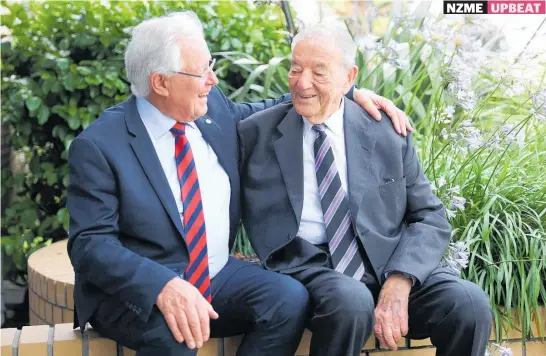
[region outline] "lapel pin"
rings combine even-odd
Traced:
[[[212,123],[211,119],[207,119],[204,121],[208,124],[211,124]]]

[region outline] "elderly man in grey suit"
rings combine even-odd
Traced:
[[[430,337],[439,355],[483,355],[490,335],[492,318],[488,297],[476,284],[457,278],[439,265],[448,244],[451,230],[441,201],[432,193],[429,182],[422,172],[411,137],[401,137],[395,133],[389,120],[374,121],[358,106],[343,98],[358,73],[354,61],[356,49],[347,31],[318,24],[305,29],[294,38],[289,84],[293,102],[263,111],[239,123],[241,180],[243,188],[243,221],[255,250],[266,269],[287,274],[300,281],[308,289],[311,305],[308,326],[312,332],[311,355],[357,355],[373,331],[381,344],[395,350],[402,336],[417,339]]]

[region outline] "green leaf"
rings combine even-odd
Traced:
[[[262,42],[264,39],[261,29],[255,28],[251,30],[250,34],[250,38],[252,42]]]
[[[68,124],[70,128],[70,129],[75,130],[79,129],[81,125],[81,121],[79,117],[75,116],[70,116],[68,120]]]
[[[54,86],[56,82],[56,80],[54,79],[47,79],[43,81],[42,85],[42,89],[45,95],[46,95],[51,91]]]
[[[233,37],[230,39],[231,43],[233,49],[238,50],[242,48],[243,46],[242,42],[237,38],[235,37]]]
[[[31,97],[25,101],[25,103],[28,109],[32,112],[38,109],[40,106],[43,100],[37,97]]]
[[[44,125],[48,120],[50,113],[48,106],[42,105],[38,113],[38,121],[40,125]]]
[[[97,37],[90,35],[86,33],[79,33],[74,39],[74,46],[81,47],[86,47],[94,45],[97,41]]]
[[[76,78],[74,74],[72,73],[70,73],[66,75],[63,80],[63,84],[66,90],[70,91],[74,91],[76,82]]]
[[[62,71],[60,72],[68,72],[69,66],[69,60],[66,58],[59,58],[56,63],[57,67]]]
[[[78,66],[77,68],[77,72],[81,75],[85,76],[90,75],[93,73],[92,69],[88,67],[82,66]]]

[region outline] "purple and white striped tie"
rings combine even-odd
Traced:
[[[336,270],[357,280],[361,280],[364,275],[365,270],[362,258],[358,248],[358,242],[351,226],[351,217],[348,199],[342,186],[340,177],[336,167],[332,148],[326,134],[324,125],[312,125],[317,134],[314,144],[315,160],[315,169],[318,187],[327,235],[329,241],[328,243],[333,265]]]

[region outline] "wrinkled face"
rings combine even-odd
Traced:
[[[341,51],[330,44],[331,42],[322,39],[304,38],[297,43],[293,51],[291,67],[289,73],[289,85],[294,106],[298,114],[304,116],[311,122],[315,124],[321,123],[339,108],[342,97],[346,94],[355,78],[357,70],[356,65],[347,70]]]
[[[167,104],[173,117],[179,121],[188,122],[193,121],[206,114],[208,109],[207,102],[207,96],[213,86],[217,84],[218,80],[213,71],[209,69],[211,56],[206,43],[204,39],[193,39],[189,40],[184,40],[182,44],[181,55],[183,65],[177,71],[197,75],[193,76],[176,73],[173,73],[168,79],[168,89]]]

